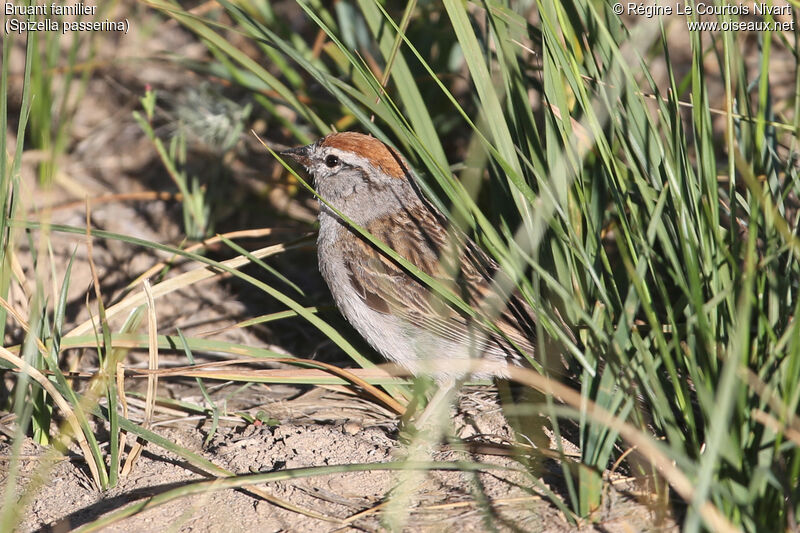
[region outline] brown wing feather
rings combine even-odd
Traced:
[[[422,271],[451,288],[468,304],[488,316],[503,334],[492,331],[481,322],[457,311],[441,300],[422,282],[416,279],[368,242],[350,231],[344,256],[350,259],[350,271],[356,271],[360,264],[369,264],[370,275],[351,276],[351,284],[368,306],[377,312],[399,316],[409,323],[456,342],[472,339],[481,353],[520,362],[519,354],[509,339],[524,352],[534,355],[534,322],[532,310],[517,294],[512,294],[506,302],[490,289],[491,282],[498,273],[498,266],[473,242],[459,232],[452,230],[448,233],[447,224],[443,217],[429,209],[420,209],[413,212],[406,212],[391,220],[379,219],[364,228]]]

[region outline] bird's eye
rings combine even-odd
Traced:
[[[339,163],[340,161],[338,157],[334,155],[328,155],[325,159],[325,163],[327,167],[332,168],[336,167]]]

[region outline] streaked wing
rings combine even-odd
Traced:
[[[468,304],[490,318],[503,335],[486,327],[480,320],[458,312],[433,294],[426,285],[409,274],[369,243],[352,233],[352,238],[346,240],[344,257],[348,258],[353,290],[375,311],[400,317],[413,326],[419,327],[455,343],[470,342],[477,353],[520,363],[521,358],[509,339],[524,352],[534,355],[534,321],[530,307],[514,293],[505,301],[490,290],[490,285],[499,268],[478,246],[461,233],[452,229],[448,235],[446,219],[431,210],[419,209],[412,212],[408,211],[391,219],[378,219],[364,228],[422,271],[451,288]]]

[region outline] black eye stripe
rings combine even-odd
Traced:
[[[325,159],[325,163],[329,168],[333,168],[339,165],[340,161],[338,157],[334,155],[328,155]]]

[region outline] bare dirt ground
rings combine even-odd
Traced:
[[[315,389],[292,400],[282,401],[274,413],[293,411],[298,416],[271,427],[264,425],[227,425],[219,430],[208,446],[203,445],[208,424],[194,425],[179,421],[157,428],[158,433],[237,473],[277,471],[302,467],[359,463],[381,463],[401,458],[405,452],[393,434],[395,423],[388,418],[342,416],[355,411],[373,412],[375,406],[338,392]],[[299,508],[291,511],[241,490],[214,491],[187,497],[148,510],[104,530],[121,532],[160,531],[167,527],[174,531],[382,531],[382,503],[397,482],[397,474],[389,471],[367,471],[274,482],[264,486],[270,495]],[[557,532],[576,530],[527,477],[517,471],[489,470],[476,476],[488,501],[489,514],[477,501],[472,489],[476,483],[467,472],[430,472],[424,475],[414,497],[406,526],[413,531],[486,531],[488,521],[499,530]],[[36,484],[20,529],[24,531],[68,531],[133,502],[141,501],[187,482],[204,479],[171,453],[149,446],[131,474],[123,478],[117,487],[104,493],[96,490],[77,456],[57,461],[44,484]],[[634,483],[617,475],[608,486],[607,497],[595,523],[582,526],[581,531],[641,531],[670,529],[639,501]],[[462,397],[454,424],[463,437],[479,432],[486,443],[510,434],[489,390],[471,390]],[[514,459],[492,455],[477,455],[445,449],[432,453],[433,459],[443,461],[466,460],[512,468],[519,467]],[[34,481],[42,449],[29,441],[23,447],[23,471],[19,485],[22,490]],[[544,464],[541,482],[557,490],[563,490],[563,473],[556,463]],[[257,393],[264,401],[272,395],[266,390]],[[7,456],[8,446],[4,445],[0,454]],[[336,404],[345,406],[337,413]]]
[[[206,49],[177,26],[145,11],[129,35],[99,49],[99,67],[88,84],[71,128],[70,149],[60,162],[54,187],[40,188],[34,171],[42,155],[28,150],[23,157],[23,217],[79,227],[86,226],[86,197],[91,199],[92,227],[160,242],[179,243],[182,237],[180,206],[170,199],[130,200],[106,196],[151,191],[175,192],[150,143],[132,117],[147,84],[160,91],[165,128],[169,128],[171,103],[204,80],[171,62],[158,59],[168,50],[188,59],[205,59]],[[404,446],[398,442],[396,417],[374,401],[344,387],[314,387],[206,382],[217,405],[224,406],[220,426],[212,433],[210,421],[160,402],[153,431],[236,473],[269,472],[312,466],[385,462],[404,457]],[[396,472],[368,471],[276,481],[261,488],[298,509],[292,511],[244,490],[220,490],[178,499],[107,527],[105,531],[381,531],[384,502],[397,481]],[[53,465],[44,479],[38,479],[46,453],[29,439],[24,443],[18,488],[24,496],[21,531],[68,531],[123,507],[204,477],[171,453],[149,444],[132,472],[106,493],[96,490],[76,449]],[[465,472],[431,472],[424,477],[411,504],[407,527],[413,531],[485,531],[490,525],[504,531],[571,531],[577,529],[546,496],[545,486],[566,497],[563,472],[557,463],[545,461],[537,484],[511,470],[489,470],[476,476],[489,502],[482,506],[472,489],[477,479]],[[234,155],[223,163],[223,183],[216,183],[217,231],[261,227],[274,228],[275,234],[242,244],[249,249],[300,237],[310,232],[316,209],[311,198],[294,193],[292,184],[248,134]],[[159,332],[200,335],[282,308],[223,275],[157,300]],[[85,237],[36,230],[19,236],[19,263],[28,280],[38,267],[49,282],[59,287],[71,254],[75,254],[64,332],[89,319],[93,303]],[[581,531],[660,531],[675,527],[644,504],[652,496],[623,476],[609,472],[603,505]],[[296,318],[268,326],[232,329],[213,334],[217,338],[348,366],[349,362],[330,342]],[[111,240],[95,240],[93,255],[105,300],[112,303],[129,283],[167,255]],[[491,389],[474,389],[463,393],[453,416],[455,435],[480,442],[502,442],[512,436]],[[271,264],[304,288],[308,304],[331,301],[317,272],[313,248],[308,246],[270,259]],[[194,380],[160,380],[158,393],[161,398],[205,404]],[[437,460],[462,459],[514,468],[519,464],[510,457],[464,452],[445,447],[431,454]],[[13,416],[0,417],[0,487],[5,487]],[[144,379],[128,379],[130,419],[141,421],[143,404],[133,393],[144,388]],[[49,277],[50,262],[34,267],[31,251],[44,242],[50,242],[55,280]],[[96,355],[74,351],[66,358],[76,370],[96,370]],[[26,311],[32,287],[12,286],[11,305]],[[147,353],[131,350],[125,363],[127,368],[147,368]],[[24,333],[19,323],[8,323],[6,346],[20,343]],[[276,424],[248,423],[238,413],[265,414]],[[187,364],[182,354],[164,354],[161,367]],[[23,65],[23,48],[18,41],[12,54],[13,65]],[[16,68],[11,91],[19,90],[21,68]],[[178,263],[169,275],[198,266]],[[339,319],[342,329],[354,343],[360,341]],[[197,160],[212,156],[195,146]],[[197,362],[218,360],[212,353]],[[46,248],[39,248],[41,258],[49,254]],[[330,310],[325,319],[338,320]],[[264,132],[265,125],[248,124]],[[7,131],[12,147],[15,133]],[[14,380],[6,374],[6,388]]]

